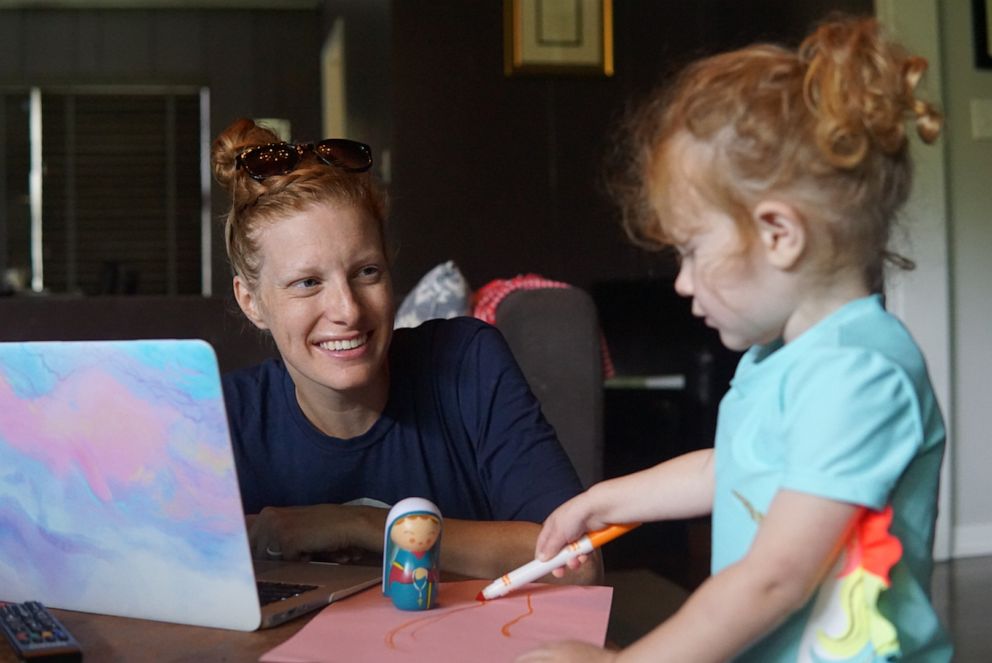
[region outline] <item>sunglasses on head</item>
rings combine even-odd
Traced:
[[[294,144],[285,142],[271,143],[250,148],[243,151],[236,157],[236,167],[245,170],[249,176],[258,181],[274,176],[284,175],[294,170],[307,153],[311,152],[324,164],[344,169],[349,172],[364,172],[372,166],[371,148],[366,144],[352,140],[335,138],[322,140],[316,143]]]

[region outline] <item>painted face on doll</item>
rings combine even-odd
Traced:
[[[434,517],[427,515],[415,515],[405,517],[393,524],[390,534],[391,540],[399,547],[409,551],[419,553],[429,550],[437,540],[440,530],[440,525]]]

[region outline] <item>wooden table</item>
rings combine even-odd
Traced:
[[[77,639],[83,652],[83,663],[126,663],[137,662],[174,663],[192,661],[199,663],[257,661],[265,653],[286,641],[306,625],[320,610],[315,611],[274,628],[251,632],[201,627],[64,610],[52,609],[53,613]],[[638,576],[631,581],[652,598],[644,605],[636,604],[639,620],[650,619],[649,629],[670,615],[653,615],[665,601],[660,601],[670,584],[660,579],[653,584]],[[5,639],[0,634],[0,663],[17,663],[17,659]],[[442,581],[465,580],[469,577],[442,571]],[[618,649],[627,642],[616,642],[608,632],[606,645],[607,649]],[[616,625],[611,619],[611,628],[622,634],[630,630],[624,624]],[[644,634],[638,631],[630,641]],[[659,587],[659,581],[667,584]]]
[[[261,655],[285,641],[302,628],[319,610],[276,627],[259,631],[250,632],[200,627],[63,610],[52,610],[53,614],[60,620],[79,642],[82,650],[84,663],[144,662],[215,661],[257,661]],[[0,634],[0,663],[16,663],[17,659],[5,639]]]

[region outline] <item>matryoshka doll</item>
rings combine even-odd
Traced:
[[[428,610],[436,605],[439,580],[439,560],[442,518],[438,507],[426,498],[410,497],[397,502],[388,513],[385,527],[383,565],[383,593],[390,597],[396,607],[403,610]]]

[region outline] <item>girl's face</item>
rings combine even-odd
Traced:
[[[320,397],[330,391],[339,394],[388,393],[387,353],[392,333],[394,308],[390,274],[377,222],[358,207],[338,204],[320,204],[261,228],[257,238],[261,266],[255,290],[250,290],[240,278],[235,276],[235,293],[245,313],[258,327],[269,330],[300,393]]]
[[[676,247],[681,257],[681,264],[675,283],[676,293],[692,299],[692,314],[703,319],[707,325],[718,330],[722,343],[731,350],[742,351],[756,344],[765,344],[781,336],[788,318],[787,301],[778,296],[779,290],[775,272],[762,258],[761,248],[758,240],[748,243],[737,223],[728,215],[710,206],[694,205],[694,217],[684,233],[680,234]]]

